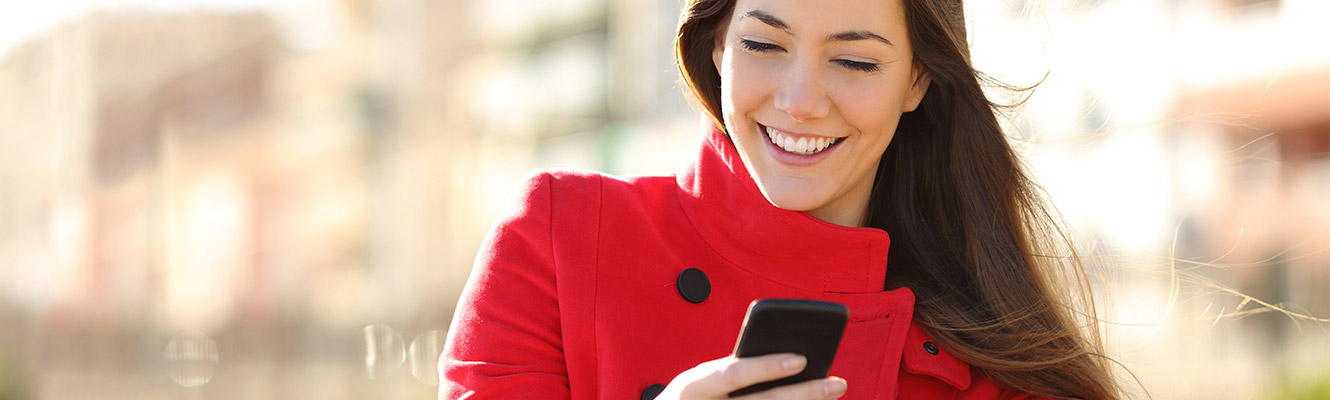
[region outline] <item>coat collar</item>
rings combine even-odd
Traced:
[[[708,124],[698,160],[677,176],[678,195],[688,220],[713,249],[736,266],[786,285],[806,290],[835,293],[870,293],[883,291],[890,238],[885,231],[874,228],[843,227],[820,220],[804,212],[780,209],[768,202],[760,192],[728,136]]]
[[[881,318],[882,311],[901,305],[908,306],[900,316],[912,320],[914,295],[906,288],[883,292],[890,239],[886,231],[874,228],[854,228],[835,225],[818,219],[806,213],[780,209],[768,202],[757,187],[728,136],[707,123],[699,157],[695,162],[676,176],[678,196],[687,220],[718,254],[736,266],[785,285],[805,290],[829,293],[827,299],[850,305],[852,322]],[[907,329],[902,329],[905,338],[899,366],[912,374],[932,376],[962,391],[971,385],[971,367],[938,346],[938,354],[929,353],[923,343],[935,343],[916,322],[910,321]]]

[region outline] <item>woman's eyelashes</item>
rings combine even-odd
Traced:
[[[740,39],[738,44],[746,51],[764,53],[775,52],[784,50],[779,45],[747,39]],[[877,72],[879,69],[879,65],[874,63],[844,59],[834,59],[832,62],[845,68],[861,72]]]
[[[759,52],[771,52],[779,50],[783,50],[778,45],[746,39],[741,39],[740,44],[746,51]]]
[[[862,72],[876,72],[880,69],[878,64],[866,62],[841,59],[833,60],[833,62],[850,69]]]

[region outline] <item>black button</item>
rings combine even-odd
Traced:
[[[939,354],[939,349],[934,343],[930,342],[925,342],[923,345],[925,351],[932,355],[936,355]]]
[[[708,277],[700,270],[696,268],[687,268],[678,275],[676,284],[680,295],[686,300],[692,303],[700,303],[704,301],[708,298],[711,291],[711,286]]]
[[[640,397],[643,400],[652,400],[662,393],[666,386],[661,384],[653,384],[644,389]]]

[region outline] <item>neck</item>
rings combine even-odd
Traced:
[[[807,211],[808,214],[821,220],[837,225],[849,227],[863,227],[874,178],[861,181],[868,184],[861,183],[853,187],[846,193],[835,200],[820,207]]]
[[[837,225],[849,227],[863,227],[863,222],[864,212],[837,212],[829,210],[818,209],[808,211],[809,214],[821,220]]]

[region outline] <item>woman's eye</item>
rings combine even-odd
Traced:
[[[856,61],[839,59],[841,60],[834,60],[833,62],[850,69],[862,72],[875,72],[879,70],[878,64]]]
[[[741,39],[740,44],[746,51],[763,52],[770,52],[779,50],[781,48],[774,44],[745,39]]]

